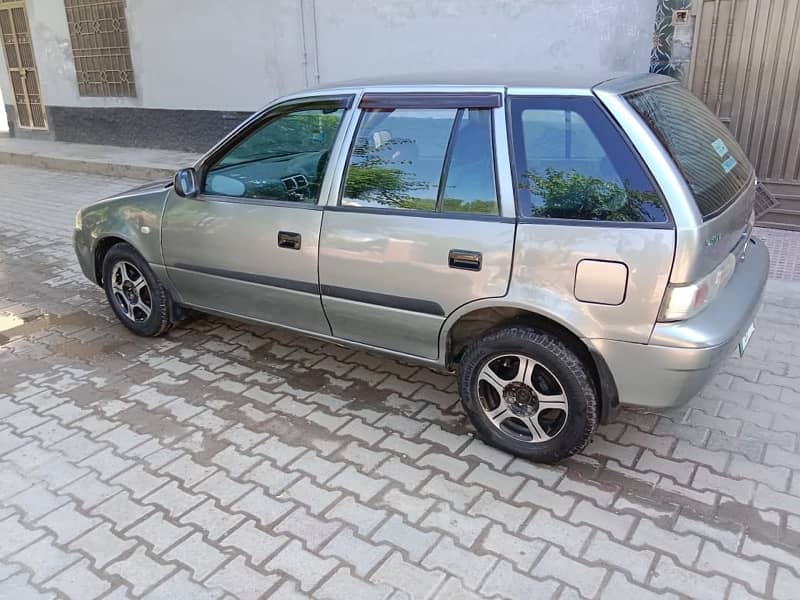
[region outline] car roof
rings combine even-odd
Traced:
[[[646,87],[673,80],[667,77],[645,73],[627,74],[586,70],[560,71],[529,71],[511,72],[495,70],[491,71],[450,71],[443,73],[419,73],[404,75],[385,75],[326,84],[312,91],[326,91],[347,88],[379,88],[383,90],[394,87],[407,89],[417,87],[423,88],[457,86],[524,88],[573,91],[582,90],[587,92],[600,85],[618,90],[622,90]]]

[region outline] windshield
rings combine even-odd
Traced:
[[[692,191],[698,208],[704,219],[711,218],[726,208],[751,178],[752,168],[744,153],[729,131],[711,111],[687,89],[676,83],[637,91],[626,95],[626,99],[643,119],[668,151],[683,174]]]

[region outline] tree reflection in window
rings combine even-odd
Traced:
[[[546,168],[542,174],[530,169],[524,173],[524,178],[519,187],[531,194],[531,217],[542,217],[587,220],[637,222],[648,219],[643,217],[655,211],[655,216],[662,214],[657,195],[653,192],[637,191],[602,178],[582,174],[575,170],[561,170]]]
[[[385,109],[366,111],[360,123],[346,176],[341,204],[345,206],[374,207],[426,211],[498,214],[491,136],[492,132],[491,113],[488,109],[422,109]]]
[[[344,194],[345,198],[344,204],[356,205],[375,204],[386,207],[416,210],[434,210],[436,192],[433,188],[433,197],[420,197],[411,192],[422,190],[430,193],[433,184],[416,179],[413,170],[414,161],[410,158],[400,158],[402,151],[397,148],[413,143],[408,139],[393,139],[383,144],[381,152],[376,151],[364,141],[357,143],[352,152],[351,163],[347,172]]]

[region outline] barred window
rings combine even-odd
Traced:
[[[125,0],[64,0],[80,95],[85,96],[114,97],[136,97],[136,92],[129,43],[125,6]]]

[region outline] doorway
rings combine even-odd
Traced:
[[[27,16],[23,0],[0,0],[0,30],[11,86],[16,116],[15,126],[25,129],[48,129],[41,95]]]

